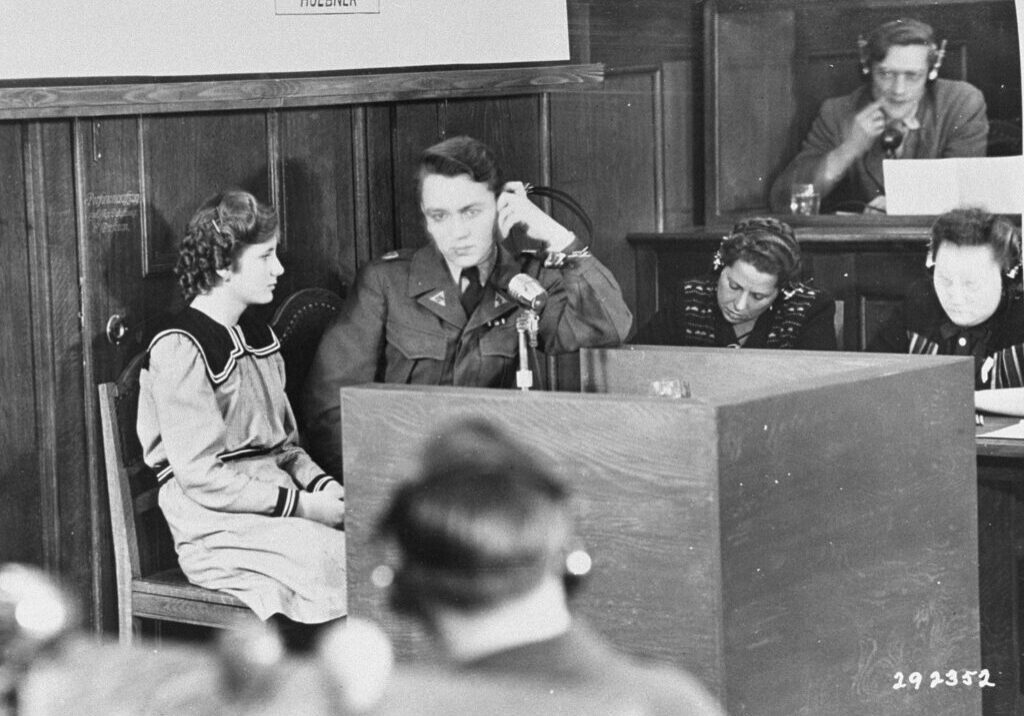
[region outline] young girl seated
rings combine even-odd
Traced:
[[[298,444],[295,419],[284,392],[285,369],[278,340],[269,326],[244,314],[248,306],[269,303],[283,268],[276,254],[279,238],[277,214],[247,192],[224,191],[204,203],[189,221],[175,271],[189,305],[149,343],[147,361],[140,377],[140,398],[137,428],[146,460],[160,478],[159,503],[171,530],[182,569],[192,583],[234,594],[264,620],[273,617],[293,632],[311,632],[295,624],[320,624],[346,615],[343,485],[320,469]]]

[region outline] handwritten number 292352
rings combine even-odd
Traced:
[[[980,688],[996,686],[991,680],[989,669],[975,670],[961,670],[951,669],[944,672],[932,671],[926,676],[920,672],[915,671],[905,675],[899,671],[894,673],[894,683],[892,687],[894,690],[907,689],[918,690],[924,686],[930,688],[964,686],[976,686]]]

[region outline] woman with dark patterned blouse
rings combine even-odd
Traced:
[[[869,350],[921,354],[974,356],[976,404],[979,409],[1005,411],[1007,400],[1024,407],[1024,363],[1024,300],[1020,280],[1021,246],[1020,232],[1010,220],[977,208],[963,208],[944,213],[933,224],[927,262],[931,277],[911,285],[900,311],[889,319],[869,345]],[[1010,394],[991,389],[1013,389]]]
[[[636,344],[782,349],[836,350],[834,321],[835,302],[828,292],[800,283],[801,251],[791,227],[782,221],[766,217],[756,217],[739,222],[723,241],[715,256],[712,273],[681,282],[670,303],[655,314],[631,341]]]

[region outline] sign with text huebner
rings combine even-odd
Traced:
[[[380,0],[275,0],[276,15],[304,15],[327,14],[380,14]]]

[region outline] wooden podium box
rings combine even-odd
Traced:
[[[581,534],[594,559],[593,573],[576,602],[577,610],[621,649],[671,662],[690,670],[719,694],[730,714],[980,714],[980,689],[959,683],[963,670],[980,670],[975,469],[969,359],[642,347],[583,352],[581,370],[585,394],[372,385],[342,389],[342,432],[348,513],[349,613],[383,622],[402,656],[426,653],[423,637],[388,611],[384,591],[373,586],[370,573],[388,556],[373,539],[373,526],[394,485],[414,475],[420,451],[455,418],[484,415],[506,428],[574,489]],[[652,380],[686,380],[694,398],[678,399],[646,395]],[[957,686],[931,686],[931,672],[957,670]],[[907,680],[914,671],[924,676],[918,689]]]

